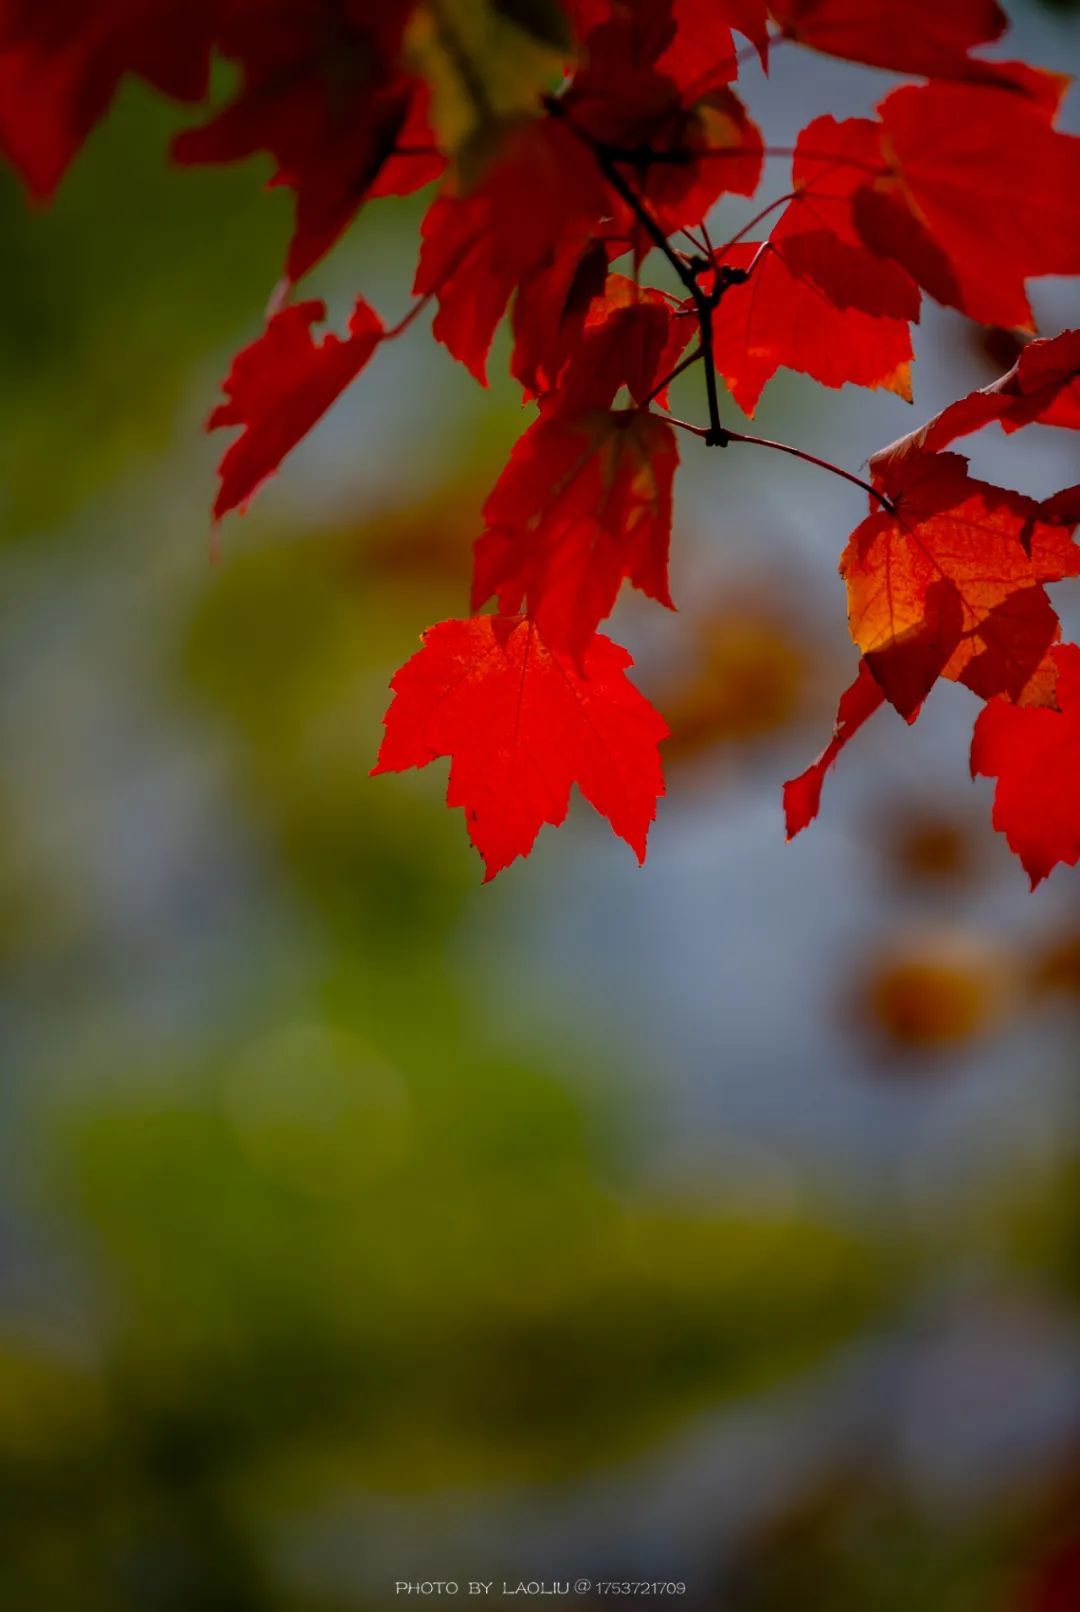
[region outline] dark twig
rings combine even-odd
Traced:
[[[644,408],[658,397],[679,376],[701,360],[704,355],[700,346],[689,355],[683,358],[667,376],[657,384],[639,406]]]
[[[726,434],[720,418],[718,389],[713,351],[712,315],[715,303],[699,284],[698,274],[672,247],[663,228],[620,171],[616,161],[603,146],[574,124],[559,101],[552,97],[545,102],[550,113],[564,120],[567,126],[593,153],[606,180],[628,207],[651,242],[665,257],[693,301],[700,325],[700,339],[710,423],[706,440],[712,445],[726,445]]]

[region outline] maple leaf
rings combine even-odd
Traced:
[[[855,679],[840,697],[833,736],[818,758],[799,776],[786,782],[782,788],[787,838],[792,839],[817,817],[825,776],[845,747],[864,724],[884,703],[885,695],[866,660],[862,659]]]
[[[909,400],[912,347],[907,319],[875,317],[856,307],[838,308],[834,283],[844,270],[837,258],[849,248],[826,232],[783,237],[771,243],[741,243],[722,254],[726,266],[752,271],[746,282],[727,288],[713,318],[716,365],[743,411],[752,416],[765,386],[781,366],[804,373],[832,388],[848,383],[890,390]],[[827,293],[818,281],[820,273],[831,276],[834,287]],[[850,271],[857,280],[859,264],[853,263]]]
[[[485,385],[487,357],[495,331],[517,287],[542,305],[567,296],[570,281],[604,232],[604,222],[616,204],[595,164],[585,159],[573,133],[551,117],[521,124],[503,139],[499,154],[482,179],[470,190],[462,192],[457,184],[433,202],[423,221],[421,253],[414,285],[417,296],[435,295],[438,302],[433,335]]]
[[[763,66],[767,66],[768,45],[769,41],[768,22],[769,7],[766,0],[715,0],[715,7],[730,28],[740,33],[756,47]],[[711,0],[698,0],[699,4],[709,5]]]
[[[730,42],[730,31],[738,31],[755,46],[763,63],[767,60],[768,32],[768,0],[653,0],[646,5],[627,6],[624,0],[566,0],[576,37],[584,41],[592,31],[615,20],[635,28],[638,42],[633,60],[638,64],[658,65],[661,71],[687,89],[704,76],[714,83],[722,71],[725,79],[734,78],[738,66]]]
[[[511,372],[540,407],[487,502],[475,552],[474,605],[496,596],[498,615],[437,625],[398,676],[377,771],[451,758],[449,802],[462,805],[490,875],[530,848],[542,823],[563,821],[574,781],[641,855],[662,783],[656,747],[665,725],[626,679],[629,657],[597,632],[625,581],[670,608],[668,567],[677,425],[713,443],[770,445],[859,483],[859,477],[797,447],[723,429],[715,384],[720,373],[748,414],[781,366],[835,387],[849,382],[909,395],[910,332],[923,291],[983,322],[1030,329],[1029,278],[1080,270],[1080,141],[1054,127],[1067,80],[1059,73],[973,55],[1005,27],[993,0],[135,0],[0,0],[0,144],[36,195],[48,196],[127,73],[183,100],[204,98],[212,47],[236,65],[237,83],[224,104],[173,144],[180,163],[231,162],[265,151],[274,161],[271,183],[294,190],[297,219],[286,262],[290,283],[319,261],[370,197],[404,194],[446,174],[423,223],[415,306],[390,332],[360,299],[344,336],[313,337],[322,302],[284,306],[235,361],[209,426],[241,429],[222,459],[215,517],[244,505],[374,354],[435,300],[434,335],[483,382],[495,328],[512,311]],[[1056,861],[1077,860],[1075,797],[1080,648],[1064,648],[1046,584],[1080,574],[1080,487],[1039,502],[971,478],[961,456],[939,450],[982,425],[1080,425],[1080,332],[1029,344],[1005,377],[957,402],[871,460],[871,512],[850,537],[841,564],[861,664],[824,753],[784,790],[789,835],[817,814],[824,777],[845,745],[886,698],[911,721],[938,676],[962,682],[990,703],[976,729],[972,764],[999,777],[996,811],[1036,880]],[[722,194],[754,195],[764,164],[762,136],[733,89],[746,37],[767,66],[769,12],[786,37],[839,58],[929,79],[885,95],[876,118],[815,118],[797,138],[790,189],[714,253],[704,218]],[[697,363],[705,380],[708,426],[665,418],[668,382]],[[662,255],[684,298],[639,283],[648,253]],[[611,271],[623,253],[632,255],[634,279]],[[744,239],[774,217],[767,242]]]
[[[657,71],[676,82],[685,97],[691,97],[719,83],[734,79],[738,72],[738,59],[731,40],[731,30],[736,30],[754,45],[763,64],[767,62],[768,18],[765,0],[674,0],[671,10],[673,38],[656,64]]]
[[[951,404],[923,426],[870,457],[871,469],[881,475],[887,466],[913,453],[936,451],[996,420],[1008,434],[1034,422],[1074,429],[1080,428],[1080,330],[1069,330],[1052,339],[1033,341],[1023,349],[1016,363],[999,380]]]
[[[699,224],[713,205],[725,194],[754,195],[763,169],[762,135],[735,93],[725,88],[712,89],[687,108],[664,79],[655,79],[623,106],[606,93],[589,97],[585,81],[578,81],[564,100],[567,111],[592,142],[646,155],[636,176],[638,194],[666,235]],[[638,257],[643,257],[653,243],[643,235],[637,245]]]
[[[596,406],[607,407],[624,385],[636,403],[644,404],[673,366],[678,353],[697,325],[682,321],[679,332],[673,333],[673,312],[669,300],[657,291],[643,287],[621,274],[608,275],[601,294],[593,298],[581,323],[578,340],[570,350],[558,378],[560,408]]]
[[[1024,282],[1032,276],[1080,272],[1080,139],[1054,130],[1043,108],[1017,95],[984,86],[933,83],[896,89],[879,104],[883,154],[889,173],[872,181],[855,198],[855,219],[868,247],[900,262],[931,295],[985,324],[1033,328]]]
[[[212,512],[218,520],[232,508],[245,508],[260,485],[275,473],[284,457],[296,446],[368,362],[385,333],[379,317],[362,298],[357,300],[344,340],[329,332],[317,343],[310,328],[327,316],[324,302],[309,301],[285,307],[271,318],[261,336],[237,355],[223,388],[229,400],[218,405],[207,423],[207,430],[233,426],[243,426],[243,433],[226,451],[219,469],[221,486]]]
[[[270,184],[291,187],[297,195],[296,228],[287,253],[286,274],[294,283],[334,244],[368,195],[407,194],[437,176],[444,164],[427,125],[427,89],[419,78],[402,70],[400,59],[404,30],[412,6],[402,0],[344,5],[338,0],[278,0],[268,20],[264,0],[230,0],[219,34],[221,50],[241,66],[243,82],[235,98],[206,125],[180,134],[173,143],[174,160],[186,165],[229,163],[266,150],[278,165]]]
[[[982,61],[969,55],[972,48],[998,39],[1009,21],[995,0],[863,0],[770,0],[770,8],[783,36],[826,54],[906,74],[998,84],[1040,99],[1060,100],[1062,89],[1057,76],[1011,62]]]
[[[442,756],[451,757],[447,804],[464,809],[470,839],[486,863],[485,883],[519,856],[528,855],[542,826],[564,822],[573,784],[644,861],[648,831],[664,788],[658,745],[667,732],[665,723],[625,675],[633,661],[624,649],[598,634],[579,664],[546,647],[535,624],[525,620],[483,616],[440,623],[423,634],[423,647],[393,678],[394,699],[385,718],[386,730],[374,774],[419,768]]]
[[[723,5],[704,0],[653,0],[647,4],[621,4],[617,1],[593,12],[592,25],[583,30],[583,64],[574,81],[573,98],[586,126],[593,118],[606,119],[607,135],[615,141],[626,135],[630,125],[622,120],[655,117],[658,108],[680,102],[735,79],[738,70],[729,21]]]
[[[1034,888],[1059,863],[1074,865],[1080,858],[1080,645],[1060,645],[1052,652],[1056,663],[1058,710],[1018,707],[1001,698],[990,701],[975,723],[971,750],[971,774],[997,777],[992,821],[1021,860]]]
[[[550,392],[581,346],[585,325],[595,300],[603,296],[608,282],[609,245],[602,240],[589,241],[583,246],[582,240],[571,238],[557,247],[538,272],[527,277],[518,287],[512,311],[513,345],[510,370],[524,388],[527,398]]]
[[[646,155],[635,176],[637,190],[666,233],[699,222],[722,193],[753,195],[761,176],[763,154],[761,135],[727,82],[736,75],[737,64],[723,10],[703,0],[674,0],[674,4],[619,9],[585,38],[585,63],[560,101],[560,112],[588,139],[614,151]]]
[[[217,0],[116,0],[88,5],[85,0],[5,0],[0,9],[0,148],[21,174],[31,193],[42,200],[51,196],[93,127],[108,109],[121,79],[128,73],[137,74],[163,93],[184,101],[197,101],[206,93]]]
[[[652,599],[672,608],[667,575],[674,475],[679,461],[674,432],[669,422],[645,410],[586,409],[542,415],[516,444],[511,459],[484,506],[486,530],[477,543],[472,605],[475,610],[494,593],[504,614],[516,614],[524,604],[548,646],[574,657],[585,654],[597,626],[611,611],[624,578]]]
[[[838,120],[822,115],[800,132],[792,163],[792,197],[770,235],[795,274],[809,281],[840,310],[854,309],[877,318],[885,317],[913,322],[919,319],[920,293],[917,284],[899,263],[868,250],[853,220],[855,197],[876,177],[884,173],[880,125],[869,119]]]
[[[1000,692],[1019,702],[1041,702],[1053,697],[1044,674],[1046,655],[1060,628],[1041,584],[1080,574],[1080,552],[1064,524],[1048,521],[1045,507],[1017,493],[969,478],[966,460],[955,454],[918,454],[889,464],[877,484],[894,502],[894,513],[876,510],[852,534],[839,565],[846,583],[851,633],[888,698],[901,714],[910,718],[940,675],[964,683],[985,698]]]
[[[648,167],[640,189],[643,199],[667,233],[698,225],[722,195],[754,196],[760,181],[765,158],[761,133],[736,94],[727,88],[714,88],[694,102],[690,108],[674,113],[649,132],[648,143],[655,151],[679,156],[680,162],[660,162]]]

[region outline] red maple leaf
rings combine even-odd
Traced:
[[[1047,521],[1047,510],[1035,501],[969,477],[965,460],[957,454],[915,455],[891,464],[877,483],[894,502],[894,512],[876,510],[853,532],[842,558],[852,635],[889,699],[903,716],[911,716],[940,676],[963,682],[985,698],[1004,693],[1017,702],[1040,703],[1052,697],[1052,678],[1045,677],[1047,652],[1059,634],[1059,623],[1041,584],[1080,574],[1080,549],[1071,540],[1067,525]]]
[[[735,29],[755,45],[764,63],[768,41],[768,0],[655,0],[629,8],[626,0],[566,0],[566,8],[577,38],[584,39],[602,24],[630,14],[640,32],[642,57],[650,63],[662,57],[664,73],[687,85],[704,70],[714,76],[717,62],[723,62],[728,77],[733,77],[729,33]]]
[[[694,321],[675,320],[670,300],[656,290],[642,286],[621,274],[608,275],[601,295],[593,298],[581,323],[577,340],[572,346],[558,378],[559,407],[608,407],[624,385],[635,403],[645,404],[673,366],[685,343],[695,331]]]
[[[438,304],[433,333],[485,385],[487,358],[493,336],[515,290],[544,303],[564,300],[579,266],[611,228],[611,215],[621,207],[594,164],[583,160],[581,147],[571,131],[551,117],[523,123],[504,137],[498,157],[478,184],[461,192],[459,179],[433,203],[423,221],[421,253],[413,290],[419,295],[436,295]]]
[[[667,232],[698,223],[722,193],[752,195],[760,178],[763,154],[760,133],[727,83],[738,71],[724,10],[704,0],[677,0],[673,3],[617,10],[584,41],[585,63],[560,101],[561,114],[590,140],[627,155],[645,152],[650,160],[638,164],[637,180],[639,193]]]
[[[839,310],[856,310],[874,317],[918,321],[921,292],[913,279],[899,263],[871,252],[862,241],[853,216],[856,195],[886,170],[881,153],[881,126],[869,119],[838,120],[825,115],[812,121],[799,135],[792,165],[792,197],[771,233],[772,243],[780,245],[793,272],[809,280]]]
[[[412,8],[411,0],[276,0],[270,9],[263,0],[229,0],[220,32],[220,48],[242,67],[242,85],[234,99],[205,126],[181,134],[173,144],[173,157],[182,164],[228,163],[267,150],[278,164],[271,184],[289,186],[297,193],[297,220],[286,263],[287,276],[295,282],[331,247],[368,195],[407,194],[434,178],[444,167],[426,120],[426,86],[400,66],[403,32]]]
[[[746,271],[754,263],[749,279],[726,290],[714,317],[716,364],[741,408],[751,417],[765,386],[781,366],[804,373],[833,388],[848,383],[886,389],[910,399],[911,338],[907,320],[869,315],[856,307],[838,308],[834,295],[838,276],[848,273],[855,284],[859,275],[858,248],[849,248],[829,232],[784,236],[759,248],[759,243],[743,242],[722,254],[725,265]],[[849,266],[841,261],[845,253],[857,254]],[[821,276],[831,279],[830,291],[823,290]]]
[[[995,0],[846,0],[771,0],[770,9],[784,36],[829,55],[906,74],[1000,84],[1034,97],[1060,99],[1061,85],[1056,75],[1033,70],[1020,63],[983,61],[969,55],[972,48],[998,39],[1009,21]]]
[[[1033,423],[1080,429],[1080,330],[1069,330],[1052,339],[1034,341],[1025,347],[1013,367],[995,383],[966,395],[932,418],[927,424],[871,456],[871,469],[881,475],[889,465],[913,453],[936,451],[996,420],[1007,434]]]
[[[660,416],[643,410],[587,409],[543,415],[517,443],[508,465],[484,507],[487,530],[477,542],[472,604],[475,609],[494,593],[504,613],[515,614],[524,606],[548,645],[574,657],[585,653],[599,623],[611,612],[624,578],[656,601],[671,607],[667,571],[671,527],[672,485],[679,458],[673,428]]]
[[[460,153],[423,218],[415,303],[389,332],[361,299],[343,336],[312,337],[322,302],[283,307],[235,361],[209,426],[240,428],[222,461],[215,516],[243,506],[367,363],[381,340],[402,334],[433,301],[433,334],[483,382],[495,328],[511,315],[510,371],[538,408],[487,502],[475,553],[474,606],[496,596],[498,615],[437,626],[397,679],[379,771],[451,755],[450,802],[464,805],[490,874],[529,849],[542,822],[561,822],[575,780],[641,855],[661,784],[656,745],[664,725],[626,680],[627,655],[596,633],[626,581],[666,607],[677,430],[737,452],[739,443],[779,449],[859,484],[873,501],[842,556],[852,633],[863,655],[823,755],[784,791],[789,834],[817,813],[824,773],[885,698],[911,721],[938,677],[962,682],[990,704],[976,731],[975,760],[998,774],[998,814],[1036,878],[1075,851],[1075,754],[1080,649],[1066,648],[1046,585],[1080,573],[1080,488],[1040,502],[972,478],[962,457],[939,450],[984,424],[1080,426],[1080,332],[1029,344],[1000,381],[960,399],[870,461],[871,481],[796,446],[742,433],[726,425],[720,377],[747,413],[782,366],[833,388],[850,383],[908,394],[911,330],[924,292],[984,323],[1031,328],[1027,280],[1080,270],[1080,141],[1054,127],[1066,81],[1057,73],[973,54],[1004,30],[997,0],[480,0],[419,8],[417,0],[0,0],[0,144],[36,195],[48,196],[126,73],[179,98],[206,99],[212,49],[236,66],[227,100],[173,145],[181,163],[226,163],[268,153],[274,183],[295,191],[297,221],[286,264],[292,283],[323,255],[370,197],[409,193],[445,170],[439,139]],[[928,79],[887,93],[874,118],[814,118],[797,138],[790,185],[714,249],[707,215],[721,195],[754,195],[765,162],[762,136],[731,86],[747,53],[732,40],[739,32],[767,67],[770,13],[782,37],[839,58]],[[705,423],[669,414],[670,383],[702,378]],[[642,284],[647,261],[667,282]]]
[[[879,106],[887,177],[875,180],[856,196],[857,224],[870,248],[897,259],[934,297],[984,323],[1030,328],[1033,323],[1024,283],[1035,275],[1080,273],[1080,139],[1054,130],[1043,107],[1001,89],[948,82],[894,90]]]
[[[513,345],[510,370],[523,386],[527,397],[540,396],[552,390],[580,348],[586,323],[595,300],[605,295],[611,247],[599,238],[583,247],[581,239],[570,238],[552,253],[542,272],[531,275],[518,288],[512,311]]]
[[[137,74],[164,93],[185,101],[199,101],[207,89],[213,28],[219,0],[75,0],[5,0],[0,7],[0,148],[22,175],[30,191],[39,198],[50,197],[92,128],[108,109],[120,81],[127,73]]]
[[[637,136],[674,105],[685,105],[704,92],[735,79],[738,70],[729,21],[724,6],[705,0],[653,0],[645,5],[614,2],[593,16],[592,26],[583,31],[581,54],[582,62],[568,96],[582,126],[617,144],[638,144]]]
[[[260,486],[362,370],[385,333],[381,320],[364,300],[358,298],[344,339],[328,332],[319,343],[313,340],[311,326],[327,317],[324,302],[310,301],[288,306],[273,316],[258,339],[238,354],[223,387],[229,401],[219,404],[206,424],[208,430],[232,426],[243,426],[243,433],[226,451],[219,469],[221,483],[213,514],[219,519],[232,508],[244,508]]]
[[[385,717],[386,731],[374,773],[396,772],[423,766],[444,755],[451,758],[447,803],[464,809],[469,836],[486,863],[485,882],[518,857],[528,854],[543,823],[562,824],[574,784],[642,861],[658,797],[665,792],[658,748],[667,726],[625,675],[633,661],[624,649],[598,634],[579,664],[546,648],[535,624],[524,620],[482,616],[440,623],[424,633],[422,649],[398,671],[392,682],[395,697]]]
[[[885,695],[864,658],[860,662],[856,678],[840,697],[833,736],[818,758],[801,775],[783,784],[783,799],[787,838],[792,839],[818,816],[824,777],[843,749],[865,723],[884,704]]]
[[[1054,649],[1058,709],[1020,708],[1000,698],[991,701],[976,721],[971,748],[971,773],[997,777],[992,820],[1021,860],[1034,888],[1058,863],[1075,864],[1080,858],[1080,647],[1069,643]]]

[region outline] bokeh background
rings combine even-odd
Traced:
[[[462,612],[479,506],[524,418],[509,383],[481,392],[420,329],[384,353],[214,551],[207,514],[221,445],[200,433],[233,350],[256,334],[289,228],[287,194],[261,191],[262,170],[168,172],[161,151],[180,115],[132,84],[47,213],[30,214],[11,176],[0,174],[0,968],[0,1605],[54,1612],[358,1612],[393,1606],[396,1580],[666,1579],[694,1612],[1061,1612],[1080,1607],[1080,921],[1077,873],[1062,870],[1035,894],[989,826],[989,787],[966,777],[972,697],[940,687],[914,731],[882,714],[829,778],[822,821],[785,847],[779,785],[820,749],[853,666],[835,560],[864,504],[847,485],[757,449],[683,455],[674,581],[678,616],[624,603],[615,630],[636,652],[640,683],[672,720],[668,791],[643,872],[586,807],[488,889],[439,771],[369,781],[390,676],[428,622]],[[765,396],[758,427],[856,467],[867,453],[1012,362],[1014,339],[929,311],[919,335],[914,415],[897,399],[780,378]],[[339,323],[358,288],[390,319],[406,309],[420,202],[380,202],[311,281]],[[886,76],[778,51],[770,84],[749,68],[749,105],[781,144],[816,112],[861,113],[889,86]],[[1063,436],[1037,428],[1007,442],[994,429],[970,442],[976,471],[1039,495],[1075,478]],[[1017,4],[1010,50],[1061,69],[1080,62],[1077,9]],[[1048,280],[1034,290],[1046,334],[1070,322],[1069,288]]]

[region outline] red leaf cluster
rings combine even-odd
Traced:
[[[884,702],[911,723],[941,677],[963,685],[986,704],[976,724],[972,769],[998,778],[994,817],[1034,880],[1077,855],[1079,649],[1065,645],[1048,587],[1080,574],[1077,488],[1038,501],[973,477],[952,443],[985,426],[1075,428],[1080,424],[1080,332],[1029,341],[1010,371],[871,458],[868,480],[792,446],[738,432],[722,415],[722,382],[747,416],[782,368],[832,389],[851,384],[912,398],[912,330],[925,295],[977,321],[1032,333],[1031,279],[1080,272],[1080,141],[1055,126],[1067,82],[1054,72],[981,54],[1007,27],[994,0],[285,0],[0,0],[0,148],[36,198],[48,199],[128,75],[203,110],[172,144],[181,166],[269,158],[271,183],[294,192],[296,223],[266,328],[237,356],[209,426],[240,428],[221,463],[215,517],[244,507],[373,357],[431,309],[433,337],[483,383],[498,327],[509,321],[511,372],[534,412],[485,504],[476,546],[471,608],[495,613],[439,624],[396,678],[378,772],[451,758],[449,793],[492,874],[530,849],[541,824],[562,822],[574,783],[641,857],[663,783],[657,749],[666,727],[626,678],[629,656],[599,633],[625,583],[672,608],[668,574],[678,431],[734,452],[746,441],[784,450],[863,486],[871,511],[849,536],[840,564],[860,666],[822,756],[784,791],[789,836],[816,816],[826,770]],[[708,216],[720,197],[757,197],[768,150],[740,89],[782,45],[908,76],[865,118],[815,117],[798,136],[786,190],[749,206],[742,229],[716,245]],[[313,336],[325,305],[292,299],[294,285],[330,250],[364,204],[430,185],[411,304],[389,328],[361,296],[342,335]],[[704,424],[672,413],[670,385],[683,372],[703,380]],[[213,59],[231,63],[231,90],[208,106]]]

